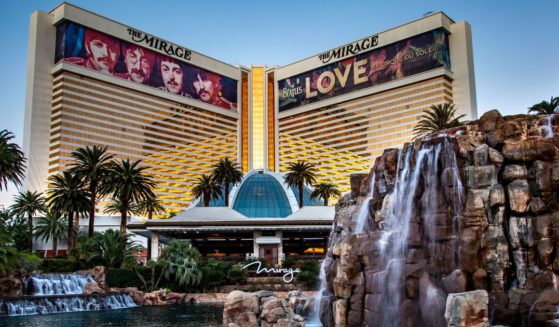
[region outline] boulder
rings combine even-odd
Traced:
[[[488,293],[484,290],[476,290],[476,291],[457,293],[452,293],[448,295],[446,302],[445,318],[449,327],[490,327],[488,316]]]
[[[21,296],[22,292],[22,283],[20,279],[13,277],[8,277],[6,278],[1,278],[0,281],[0,298],[5,297],[17,297]]]
[[[99,294],[103,294],[106,292],[95,283],[93,282],[88,282],[84,288],[83,293],[84,295]]]

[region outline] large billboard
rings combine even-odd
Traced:
[[[448,36],[444,30],[438,29],[419,35],[333,63],[278,81],[279,111],[283,111],[384,83],[423,72],[440,67],[450,68],[450,63],[448,45]]]
[[[126,41],[121,40],[95,30],[67,21],[57,26],[56,62],[63,61],[91,69],[109,75],[157,88],[178,95],[193,99],[228,110],[236,111],[237,105],[237,81],[233,79],[195,66]],[[161,40],[159,48],[169,53],[188,60],[191,53],[183,48],[175,47]]]

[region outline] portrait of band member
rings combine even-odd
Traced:
[[[192,85],[196,94],[198,99],[209,104],[215,105],[225,109],[236,110],[236,104],[222,97],[221,89],[222,90],[221,76],[198,69],[194,70],[194,79]]]
[[[140,83],[146,84],[149,80],[154,62],[155,56],[152,52],[146,50],[133,44],[124,43],[122,46],[122,53],[126,69],[126,73],[114,73],[115,76]]]
[[[179,62],[171,58],[167,57],[158,57],[158,63],[159,61],[158,67],[161,77],[163,84],[160,88],[174,94],[190,97],[191,96],[186,93],[185,88],[184,77],[185,73]]]
[[[67,58],[66,61],[98,71],[112,75],[120,53],[120,45],[118,41],[94,30],[86,29],[84,35],[84,45],[86,53],[86,58],[76,57]]]

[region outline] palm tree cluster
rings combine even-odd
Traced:
[[[76,149],[71,155],[74,160],[64,172],[49,177],[49,187],[46,198],[41,193],[28,191],[17,194],[14,203],[10,208],[13,214],[27,217],[29,228],[29,250],[32,251],[32,237],[47,242],[52,239],[54,252],[56,253],[58,242],[63,239],[66,233],[69,251],[75,246],[75,231],[81,217],[89,216],[88,237],[93,237],[97,202],[104,197],[111,197],[110,204],[106,209],[106,213],[116,213],[121,214],[120,235],[126,235],[126,224],[129,213],[139,213],[146,214],[151,219],[154,213],[159,213],[165,210],[155,196],[152,190],[155,186],[155,182],[146,174],[140,160],[132,161],[128,159],[118,160],[108,153],[108,147],[93,146]],[[44,213],[45,217],[39,219],[37,226],[33,229],[33,217],[39,213]],[[17,181],[19,175],[15,177],[5,177]],[[1,175],[2,181],[5,175]]]
[[[551,115],[557,113],[559,113],[559,97],[551,97],[550,101],[545,101],[545,100],[532,106],[528,108],[528,113],[533,113],[537,115]]]
[[[466,115],[463,114],[455,118],[457,107],[452,103],[447,103],[444,104],[431,105],[430,109],[424,112],[417,124],[413,129],[416,137],[419,137],[443,130],[463,125],[463,122],[459,121]]]
[[[316,180],[316,172],[317,170],[314,164],[308,163],[304,161],[298,161],[287,166],[288,172],[285,176],[285,183],[291,187],[295,187],[298,191],[298,200],[299,208],[302,208],[304,204],[303,202],[304,186],[307,185],[312,186],[314,189],[310,196],[313,198],[322,198],[324,202],[324,206],[328,206],[328,199],[332,197],[340,197],[342,194],[333,183],[329,183],[327,182],[315,184]]]
[[[235,185],[241,182],[243,177],[239,164],[227,158],[224,158],[214,165],[211,174],[203,174],[199,176],[192,190],[192,194],[194,198],[202,197],[203,204],[205,207],[209,206],[212,199],[217,199],[223,195],[225,206],[229,206],[229,199],[230,187]]]

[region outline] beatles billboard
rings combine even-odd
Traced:
[[[384,83],[427,71],[435,68],[444,67],[450,68],[450,63],[448,45],[448,36],[444,30],[438,29],[382,47],[360,53],[355,56],[332,63],[298,75],[283,79],[278,82],[279,112],[283,111]],[[370,40],[366,39],[368,47],[357,44],[350,49],[354,51],[356,47],[369,48],[377,44],[378,40],[376,35]],[[329,52],[319,56],[322,62],[328,62],[332,57]],[[346,51],[347,45],[339,50]],[[337,49],[330,52],[337,54]]]
[[[157,38],[129,28],[128,32],[135,43],[127,42],[72,22],[67,21],[57,26],[56,53],[55,58],[56,62],[62,61],[77,65],[119,78],[142,84],[184,97],[193,99],[228,110],[236,111],[237,105],[237,81],[233,79],[195,66],[184,61],[189,60],[191,52],[184,48],[170,44]],[[145,45],[164,51],[168,56],[139,45]]]

